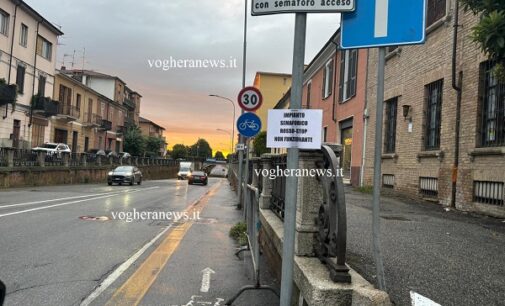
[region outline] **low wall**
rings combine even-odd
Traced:
[[[0,188],[9,188],[35,186],[62,185],[69,184],[106,183],[108,172],[112,170],[112,166],[103,166],[99,167],[72,167],[68,168],[58,167],[42,167],[4,168],[0,168]],[[177,177],[178,166],[171,166],[150,165],[137,167],[142,171],[144,180],[172,179]]]

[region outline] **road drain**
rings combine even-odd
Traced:
[[[105,216],[98,217],[90,216],[82,216],[78,218],[84,221],[109,221],[110,219],[109,217]]]

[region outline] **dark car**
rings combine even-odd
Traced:
[[[208,183],[208,178],[206,173],[202,171],[194,171],[189,175],[188,176],[188,184],[191,185],[198,183],[199,184],[207,185]]]
[[[142,183],[142,175],[141,171],[137,168],[132,166],[121,166],[108,173],[108,185],[117,184],[121,185],[126,184],[132,185],[136,183],[139,185]]]

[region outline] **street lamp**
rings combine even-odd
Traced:
[[[230,153],[233,153],[234,151],[234,144],[235,130],[235,126],[236,110],[235,103],[230,99],[222,96],[211,94],[210,97],[213,97],[229,101],[232,104],[233,108],[233,112],[232,129],[233,131],[231,136],[232,140],[232,149]],[[219,128],[218,130],[220,130]]]

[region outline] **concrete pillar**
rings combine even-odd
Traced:
[[[315,234],[319,231],[315,223],[318,216],[320,206],[323,201],[323,191],[322,184],[316,178],[309,175],[304,175],[307,173],[302,173],[303,175],[299,177],[298,182],[297,214],[296,219],[295,248],[295,254],[298,256],[315,256],[314,247],[315,239]],[[318,151],[301,151],[299,161],[299,169],[308,169],[310,174],[310,169],[316,169],[316,162],[323,160],[322,152]]]
[[[259,177],[256,173],[260,168],[261,158],[255,157],[253,158],[251,158],[250,161],[253,164],[252,169],[252,185],[255,187],[259,187],[260,184],[259,183],[260,175]]]
[[[138,158],[139,159],[136,155],[134,158],[133,156],[134,161],[134,165],[137,166],[139,166]]]
[[[14,167],[14,157],[15,149],[13,148],[3,148],[6,150],[7,166],[10,168]]]
[[[81,154],[81,166],[83,167],[87,167],[87,156],[89,156],[85,153]]]
[[[96,159],[96,164],[97,166],[101,166],[102,164],[102,158],[101,156],[97,156]]]
[[[46,152],[38,151],[37,154],[37,165],[40,167],[45,167],[45,164]]]
[[[70,154],[66,152],[62,152],[64,153],[60,153],[62,154],[63,164],[64,167],[69,167],[70,155]]]
[[[113,157],[111,156],[108,157],[109,165],[113,165]]]
[[[268,175],[267,176],[263,176],[259,179],[262,179],[262,192],[260,196],[259,205],[260,209],[269,209],[270,205],[271,196],[272,192],[273,180],[270,179]],[[272,160],[273,154],[263,154],[261,157],[261,161],[263,168],[264,172],[269,172],[272,167]],[[235,163],[234,166],[238,166]]]

